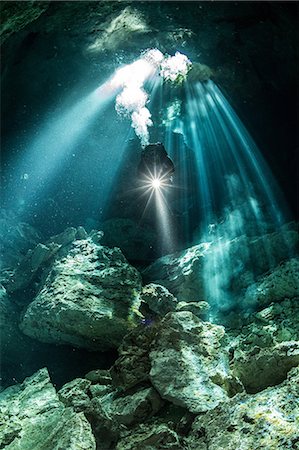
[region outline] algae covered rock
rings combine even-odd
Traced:
[[[141,310],[143,305],[143,304],[147,306],[150,311],[160,316],[165,316],[169,311],[174,311],[178,302],[176,298],[163,286],[152,283],[143,287],[143,288],[140,294],[141,304]]]
[[[149,354],[151,346],[156,334],[156,328],[154,324],[150,324],[149,326],[140,326],[132,331],[126,336],[118,350],[119,357],[110,370],[114,387],[115,386],[125,390],[129,389],[145,381],[149,381],[150,363]]]
[[[188,450],[217,450],[221,449],[234,450],[241,448],[253,450],[264,448],[268,450],[298,449],[299,433],[298,429],[299,413],[299,371],[297,367],[290,372],[289,377],[283,384],[265,390],[254,395],[240,394],[229,401],[220,405],[216,409],[196,418],[192,426],[192,430],[188,438]]]
[[[60,402],[55,390],[50,381],[48,373],[46,369],[41,369],[31,377],[27,378],[22,384],[8,388],[0,394],[0,447],[12,450],[31,450],[34,448],[41,450],[56,450],[60,449],[79,450],[95,450],[96,446],[94,437],[92,433],[91,428],[83,413],[75,413],[72,408],[67,408]]]
[[[269,274],[264,277],[258,282],[248,288],[245,294],[245,300],[247,304],[259,307],[263,307],[272,302],[277,302],[287,298],[291,299],[299,296],[299,258],[293,258],[281,264],[277,267]]]
[[[235,302],[239,304],[241,295],[244,296],[244,291],[251,285],[256,282],[259,277],[283,261],[289,259],[291,254],[295,252],[298,245],[298,232],[286,226],[277,231],[257,237],[239,236],[233,239],[225,235],[221,236],[211,235],[208,241],[194,246],[179,252],[161,257],[143,271],[143,277],[147,283],[151,282],[165,286],[180,301],[192,302],[205,300],[214,306],[216,303],[218,309],[231,309]],[[294,279],[295,264],[292,260],[281,272],[280,276],[282,283],[288,279],[292,278],[292,284],[297,281],[297,287],[292,289],[293,296],[298,286],[298,275]],[[274,279],[270,277],[267,289],[269,301],[271,293],[270,285]],[[253,304],[250,298],[248,306],[244,300],[242,304],[244,308]],[[259,255],[253,259],[251,255]]]
[[[182,447],[177,434],[166,424],[154,424],[148,425],[142,424],[138,428],[134,429],[134,433],[129,433],[121,439],[119,441],[116,447],[116,450],[152,450],[156,449],[181,450],[185,447]]]
[[[1,270],[4,268],[12,268],[17,266],[18,262],[22,259],[29,249],[34,247],[41,239],[41,237],[37,230],[30,225],[19,221],[17,216],[10,211],[1,208],[0,215],[0,266]]]
[[[62,403],[66,406],[72,406],[75,411],[84,411],[88,409],[90,403],[90,399],[88,393],[91,383],[90,381],[86,379],[77,378],[64,385],[58,392],[58,396]]]
[[[221,343],[224,333],[223,327],[204,322],[199,319],[190,312],[183,312],[169,313],[160,324],[150,356],[151,367],[150,374],[150,379],[153,385],[163,398],[194,413],[201,413],[214,408],[220,403],[228,400],[229,396],[233,395],[237,392],[242,390],[242,385],[232,374],[229,367],[229,358]]]
[[[267,387],[281,383],[286,377],[291,368],[299,365],[299,326],[298,322],[299,306],[298,298],[291,300],[287,299],[280,303],[274,303],[260,311],[250,316],[251,322],[239,329],[231,330],[227,328],[227,336],[232,357],[231,366],[234,372],[241,380],[247,392],[254,393],[261,391]]]
[[[204,256],[208,249],[209,245],[207,244],[201,244],[189,248],[181,252],[161,257],[143,271],[143,276],[146,282],[153,282],[153,283],[165,286],[172,294],[176,296],[179,301],[189,301],[204,300],[205,298],[202,274],[203,272]]]
[[[129,265],[119,249],[110,249],[94,242],[91,238],[75,241],[66,256],[54,262],[41,290],[25,311],[20,326],[24,333],[43,342],[63,344],[68,344],[93,350],[103,350],[117,347],[126,333],[135,325],[135,311],[138,305],[138,293],[141,288],[141,278],[136,269]]]

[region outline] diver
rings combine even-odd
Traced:
[[[139,178],[146,177],[153,177],[156,179],[161,179],[165,182],[172,183],[172,176],[175,170],[174,165],[167,153],[163,144],[158,142],[147,145],[142,152],[140,161],[138,165],[138,174]]]

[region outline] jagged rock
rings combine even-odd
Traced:
[[[297,367],[290,372],[289,377],[283,384],[265,390],[254,395],[240,394],[229,401],[220,405],[214,410],[199,416],[194,421],[191,432],[187,440],[189,450],[235,450],[241,448],[253,450],[264,448],[271,450],[277,450],[294,449],[298,447],[299,435],[298,429],[299,411],[299,371]]]
[[[153,246],[155,245],[157,238],[156,234],[148,227],[142,226],[144,227],[138,226],[133,220],[116,218],[105,221],[101,225],[101,229],[104,233],[103,240],[102,239],[103,244],[113,248],[115,246],[120,248],[128,260],[147,260],[152,258],[153,254]]]
[[[274,303],[255,314],[251,314],[250,318],[251,322],[242,327],[233,329],[227,328],[227,338],[229,350],[232,356],[231,366],[236,374],[241,380],[248,392],[258,392],[267,387],[280,383],[286,378],[288,371],[299,363],[299,326],[298,322],[299,304],[298,299],[289,300],[288,299],[281,303]]]
[[[209,246],[206,244],[199,244],[201,245],[191,247],[186,250],[171,255],[167,255],[160,258],[143,271],[143,276],[146,282],[153,282],[157,284],[165,286],[172,294],[176,296],[179,301],[188,301],[204,300],[205,298],[202,276],[203,266],[203,257],[207,251]]]
[[[272,302],[278,302],[286,298],[292,299],[299,296],[299,259],[294,258],[281,264],[269,274],[264,277],[261,281],[248,288],[245,294],[245,302],[249,305],[260,307],[264,307]]]
[[[8,292],[14,292],[28,287],[38,273],[43,271],[44,276],[51,258],[65,255],[69,249],[70,244],[76,240],[81,238],[84,239],[88,236],[83,227],[73,228],[75,227],[69,227],[63,232],[50,238],[45,244],[39,243],[33,249],[29,249],[27,253],[18,263],[17,268],[13,271],[11,275],[7,275],[3,280]]]
[[[178,436],[167,424],[159,424],[147,425],[143,424],[133,429],[133,432],[128,432],[127,435],[120,439],[116,446],[116,450],[152,450],[157,449],[161,450],[165,449],[172,450],[182,450],[186,447],[182,446]]]
[[[151,387],[137,391],[130,395],[117,398],[112,402],[110,412],[111,416],[121,424],[128,426],[145,420],[152,416],[160,410],[164,403],[158,393]]]
[[[34,21],[47,10],[50,2],[48,1],[39,1],[35,2],[28,2],[26,5],[22,4],[8,3],[1,7],[1,12],[3,23],[3,27],[1,31],[1,41],[2,43],[12,34],[17,32],[25,27],[30,23]]]
[[[282,382],[286,377],[291,368],[296,367],[299,363],[299,341],[290,341],[265,348],[253,347],[249,352],[236,351],[233,363],[233,369],[234,373],[242,382],[245,388],[248,393],[255,393],[260,391],[269,386],[273,386]]]
[[[116,396],[118,391],[114,389],[98,395],[92,397],[91,404],[91,410],[89,415],[89,419],[92,425],[95,436],[97,443],[97,448],[101,448],[106,449],[114,448],[117,441],[119,437],[120,428],[119,423],[112,418],[109,413],[110,409],[110,405]]]
[[[46,369],[41,369],[31,377],[27,378],[22,384],[8,388],[0,394],[0,446],[9,450],[31,450],[34,448],[41,450],[56,450],[60,449],[79,450],[95,450],[95,440],[90,426],[83,413],[75,413],[72,408],[67,408],[60,402],[55,390],[50,381],[48,373]]]
[[[156,333],[156,326],[151,324],[148,326],[140,326],[128,334],[124,339],[118,350],[119,354],[119,357],[110,370],[114,387],[119,387],[124,390],[126,390],[144,381],[148,381],[149,377],[150,367],[149,353],[151,345]]]
[[[272,267],[274,263],[278,264],[282,261],[289,258],[290,253],[295,251],[298,245],[298,233],[290,228],[284,227],[279,231],[254,238],[250,238],[244,235],[231,240],[227,239],[220,239],[193,246],[183,251],[160,258],[143,271],[144,281],[163,285],[180,301],[196,301],[205,300],[212,304],[217,300],[219,309],[228,307],[223,297],[228,294],[231,299],[232,295],[238,296],[242,295],[244,290],[255,281],[257,277],[266,272]],[[259,254],[259,258],[252,260],[252,255]],[[230,302],[229,307],[233,307]]]
[[[85,376],[86,379],[93,383],[104,384],[104,385],[109,384],[113,381],[112,380],[109,370],[97,369],[95,370],[93,370],[87,373]]]
[[[109,385],[94,384],[96,385],[91,385],[89,390],[92,398],[96,397],[100,397],[105,396],[108,394],[112,393],[114,389],[113,386]]]
[[[180,312],[181,311],[189,311],[193,313],[196,316],[200,318],[205,318],[210,308],[209,303],[202,301],[198,302],[178,302],[177,306],[176,307],[176,311]]]
[[[119,249],[110,249],[94,243],[91,238],[75,241],[66,257],[55,261],[46,279],[43,287],[33,301],[24,312],[20,327],[24,333],[43,342],[56,343],[60,344],[69,343],[75,346],[101,351],[118,346],[124,336],[136,323],[134,311],[138,309],[138,293],[141,288],[141,278],[137,270],[128,264]]]
[[[47,246],[43,244],[39,244],[33,249],[28,250],[27,254],[22,261],[21,261],[11,277],[6,284],[7,291],[11,293],[25,288],[30,285],[30,284],[38,270],[56,254],[60,248],[60,245],[53,243],[51,243]]]
[[[5,289],[0,284],[0,349],[1,371],[0,378],[2,387],[12,383],[7,380],[11,380],[14,377],[23,379],[28,373],[28,368],[26,358],[29,351],[34,353],[37,351],[38,343],[36,343],[22,333],[19,328],[18,325],[20,314],[20,309],[7,294]]]
[[[62,232],[57,235],[51,237],[47,243],[48,244],[53,243],[57,244],[61,246],[65,246],[69,244],[75,240],[77,236],[77,229],[73,227],[69,227]],[[81,226],[80,229],[79,234],[81,234],[81,228],[85,229]],[[85,239],[88,236],[84,236]]]
[[[160,316],[164,316],[169,312],[175,310],[177,303],[177,299],[163,286],[152,283],[144,286],[140,294],[141,304],[140,308],[142,311],[143,302],[149,309],[149,310]]]
[[[151,367],[150,374],[150,380],[159,393],[161,397],[194,413],[201,413],[214,408],[223,401],[227,401],[229,397],[242,389],[241,383],[232,375],[229,366],[229,358],[221,343],[224,333],[223,327],[203,322],[190,312],[184,312],[168,313],[160,324],[150,356]]]
[[[1,270],[16,267],[18,262],[24,257],[29,249],[35,247],[38,242],[40,242],[41,238],[40,234],[30,225],[22,222],[19,222],[17,217],[12,213],[2,209],[0,213],[0,266]]]
[[[59,398],[65,406],[72,406],[76,412],[89,410],[90,403],[90,399],[88,395],[89,388],[92,383],[86,379],[77,378],[64,385],[58,392]]]

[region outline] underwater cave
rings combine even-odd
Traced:
[[[288,1],[31,1],[1,1],[1,116],[0,307],[0,448],[14,449],[163,450],[240,450],[297,448],[299,411],[298,370],[299,357],[298,160],[298,2]]]

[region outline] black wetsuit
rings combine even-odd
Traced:
[[[142,152],[140,161],[138,167],[138,173],[139,177],[145,176],[156,177],[167,179],[171,179],[171,177],[174,172],[174,164],[168,156],[163,144],[158,143],[147,145]]]

